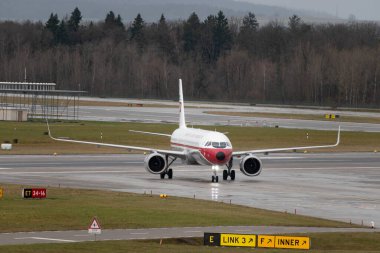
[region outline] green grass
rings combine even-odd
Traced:
[[[380,233],[333,233],[331,234],[321,234],[301,235],[311,237],[312,249],[307,251],[297,250],[269,249],[236,248],[228,247],[214,247],[202,246],[203,242],[202,238],[183,239],[164,239],[161,246],[159,240],[116,241],[104,241],[62,244],[40,244],[28,245],[6,246],[0,246],[0,252],[15,253],[27,253],[31,252],[48,253],[64,252],[67,253],[104,253],[110,252],[115,253],[133,252],[140,253],[148,252],[163,253],[175,253],[179,252],[184,253],[208,253],[219,252],[223,253],[236,252],[284,253],[297,252],[324,253],[380,253]]]
[[[52,134],[56,137],[69,137],[74,139],[148,147],[168,149],[170,144],[169,138],[160,136],[147,135],[129,132],[130,129],[135,130],[166,133],[171,134],[177,127],[177,125],[171,124],[118,123],[110,122],[57,122],[51,124]],[[92,145],[77,144],[60,142],[52,140],[45,134],[47,131],[46,123],[42,122],[2,122],[0,125],[0,142],[8,141],[12,143],[15,138],[19,143],[13,145],[13,151],[0,151],[0,154],[51,154],[55,153],[62,154],[93,153],[119,153],[128,152],[128,150],[99,147]],[[216,130],[222,132],[228,132],[227,136],[230,138],[235,150],[247,150],[261,148],[284,147],[306,145],[315,145],[335,143],[337,133],[334,131],[325,131],[273,128],[242,127],[222,126],[214,127],[206,126],[203,129]],[[369,151],[380,150],[380,133],[350,132],[342,132],[341,145],[333,149],[329,149],[313,150],[313,152],[326,151],[332,152],[341,151]],[[308,132],[310,139],[305,139]]]
[[[325,115],[305,114],[296,114],[278,113],[274,113],[252,112],[232,112],[212,111],[206,111],[205,113],[217,115],[239,116],[248,117],[255,117],[274,118],[291,119],[310,120],[329,121],[346,122],[367,123],[371,123],[380,124],[380,118],[376,117],[347,116],[341,115],[340,114],[339,118],[333,119],[325,119]]]
[[[3,186],[4,196],[0,203],[0,232],[31,231],[86,229],[94,216],[98,217],[103,229],[124,228],[178,227],[185,226],[208,226],[251,225],[313,226],[330,227],[350,227],[350,224],[316,218],[264,210],[224,203],[186,198],[171,197],[168,191],[169,198],[162,199],[157,195],[150,195],[103,191],[60,188],[48,188],[48,199],[40,200],[21,199],[22,186],[8,185]]]

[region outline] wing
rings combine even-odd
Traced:
[[[282,148],[264,149],[257,150],[243,151],[233,152],[232,156],[239,156],[253,154],[264,153],[268,153],[285,151],[289,151],[300,150],[311,149],[326,148],[330,148],[338,146],[340,142],[340,126],[339,126],[336,143],[331,145],[309,146],[297,147]]]
[[[48,122],[47,121],[48,133],[50,138],[56,141],[68,142],[72,143],[87,144],[101,146],[107,147],[120,148],[124,149],[131,150],[143,151],[153,153],[158,153],[166,155],[169,155],[180,158],[185,158],[186,156],[185,152],[181,151],[167,150],[150,148],[133,146],[116,144],[93,142],[77,140],[68,139],[64,138],[56,138],[52,136]]]

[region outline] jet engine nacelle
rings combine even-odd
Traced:
[[[166,165],[166,161],[165,156],[162,155],[157,153],[153,153],[145,157],[147,158],[144,160],[146,170],[151,173],[154,174],[160,174],[165,171]]]
[[[249,155],[241,159],[240,166],[240,168],[241,172],[247,176],[252,176],[250,177],[257,176],[261,173],[262,167],[262,165],[261,160],[256,157],[252,155]]]

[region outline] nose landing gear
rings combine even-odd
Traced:
[[[219,180],[219,179],[217,175],[217,171],[219,168],[219,166],[212,166],[212,170],[214,174],[212,177],[212,183],[216,182],[217,184]]]
[[[233,159],[231,158],[228,164],[226,164],[227,170],[223,170],[223,180],[227,180],[228,178],[229,176],[233,182],[235,179],[235,170],[232,170],[233,163]]]

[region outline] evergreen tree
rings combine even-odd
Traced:
[[[195,51],[198,45],[200,38],[200,30],[201,26],[199,18],[195,12],[193,12],[189,17],[187,21],[184,24],[183,40],[184,42],[184,49],[186,52]]]
[[[55,38],[59,25],[59,20],[57,14],[55,14],[51,13],[49,18],[45,25],[45,28],[49,30],[53,35]]]
[[[123,29],[124,30],[125,28],[124,24],[123,24],[121,16],[120,17],[119,13],[115,21],[115,25],[118,27]]]
[[[61,21],[58,28],[56,37],[56,41],[59,43],[64,44],[68,44],[69,42],[69,38],[67,28],[67,26],[64,20],[61,20]]]
[[[72,13],[69,20],[68,21],[68,26],[69,30],[76,32],[78,31],[80,22],[82,19],[81,13],[77,6]]]
[[[131,31],[131,39],[135,39],[140,36],[142,35],[144,27],[145,27],[145,23],[140,14],[141,13],[139,13],[134,20],[132,24]]]
[[[228,21],[223,12],[219,11],[216,18],[216,24],[213,34],[214,32],[214,40],[215,46],[216,54],[217,58],[223,50],[227,50],[231,49],[232,43],[232,35],[228,25]]]
[[[116,19],[113,11],[110,11],[106,16],[105,21],[105,25],[107,29],[122,28],[124,31],[124,27],[125,28],[120,15],[117,15]]]
[[[145,23],[140,14],[141,13],[139,13],[134,20],[130,29],[131,36],[131,40],[137,41],[136,42],[137,44],[140,49],[142,49],[146,43],[145,38],[144,30],[145,26]]]
[[[232,35],[228,25],[228,22],[222,11],[219,11],[216,17],[212,15],[208,16],[204,23],[204,27],[202,33],[203,41],[206,41],[206,49],[207,57],[211,60],[216,61],[220,55],[223,51],[231,49],[232,45]],[[211,34],[211,39],[210,37]]]
[[[256,32],[259,26],[259,24],[254,13],[250,12],[243,18],[243,24],[241,28],[241,31],[245,32],[246,31],[252,32]]]
[[[259,25],[255,16],[253,13],[249,12],[243,19],[243,23],[237,38],[239,47],[247,50],[253,52],[255,51],[256,37],[257,30]]]
[[[157,29],[157,40],[158,46],[163,53],[169,56],[173,56],[174,43],[172,37],[171,39],[169,28],[166,22],[166,20],[163,14],[162,14],[159,21]]]
[[[115,23],[115,15],[113,11],[110,11],[106,16],[105,21],[105,25],[108,27],[112,27]]]

